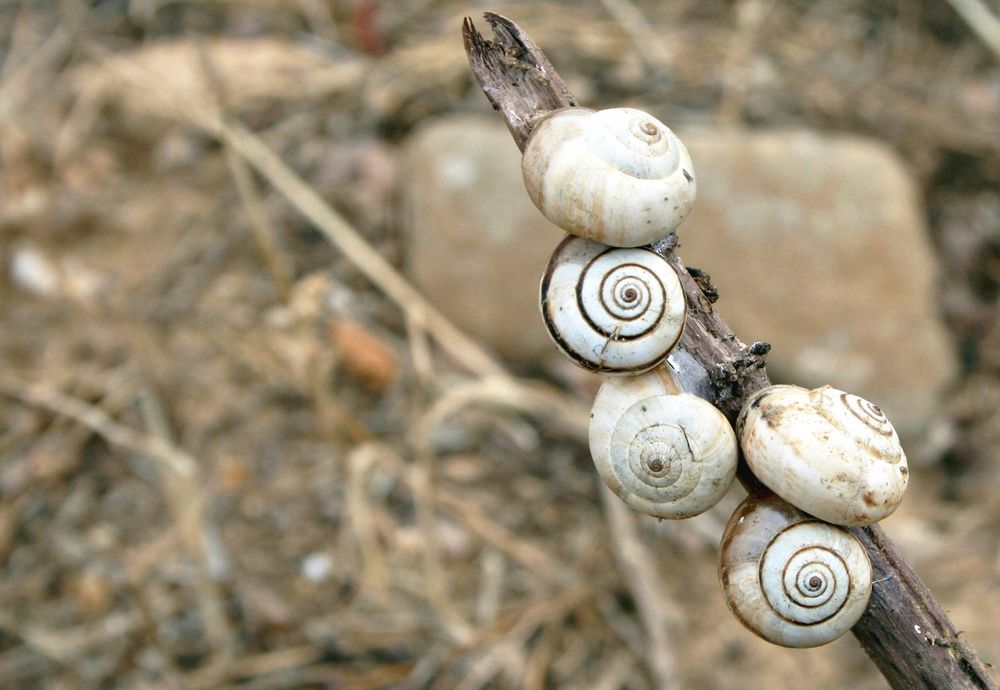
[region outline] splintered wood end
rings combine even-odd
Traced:
[[[515,141],[522,150],[537,120],[547,113],[558,108],[574,106],[576,102],[565,83],[539,48],[511,19],[487,11],[483,16],[494,32],[493,40],[487,39],[477,30],[469,16],[464,19],[462,28],[464,44],[473,73],[493,107],[502,114]]]

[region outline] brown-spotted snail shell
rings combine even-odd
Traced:
[[[892,513],[900,503],[908,481],[907,463],[896,432],[879,407],[859,397],[827,386],[813,390],[779,384],[765,389],[749,398],[737,422],[740,443],[748,464],[758,479],[785,500],[810,514],[835,524],[850,526],[870,525]]]
[[[734,432],[725,416],[711,404],[695,396],[679,392],[666,368],[660,367],[639,376],[607,379],[597,394],[592,410],[589,437],[592,456],[601,479],[618,497],[635,510],[661,518],[680,519],[700,514],[717,504],[733,482],[737,461],[737,446]]]
[[[871,593],[872,575],[871,565],[864,547],[847,529],[813,519],[769,492],[748,496],[731,517],[723,534],[719,574],[728,606],[745,627],[769,642],[788,647],[812,647],[828,643],[849,631],[865,611]]]
[[[614,248],[570,235],[556,248],[543,277],[540,290],[540,303],[544,322],[550,335],[563,352],[584,369],[615,375],[628,375],[648,370],[664,360],[681,335],[686,310],[684,293],[676,273],[662,257],[650,250],[638,248]]]
[[[566,108],[552,112],[536,126],[525,147],[522,160],[522,170],[526,188],[534,204],[549,220],[570,233],[613,246],[632,247],[650,243],[671,233],[686,217],[695,199],[696,188],[690,156],[680,139],[665,125],[650,114],[631,108],[618,108],[596,111],[580,108]]]

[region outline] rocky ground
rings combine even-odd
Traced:
[[[7,688],[518,688],[785,687],[808,675],[816,688],[881,688],[885,684],[851,637],[808,652],[772,648],[743,630],[726,610],[715,574],[719,533],[739,494],[700,518],[677,523],[638,520],[602,500],[581,432],[597,380],[558,358],[537,316],[537,277],[561,235],[534,210],[521,187],[517,149],[470,77],[460,39],[461,17],[494,8],[518,21],[547,52],[583,104],[642,106],[675,128],[689,145],[699,176],[699,201],[679,233],[684,261],[709,273],[721,296],[716,306],[745,341],[771,341],[770,370],[775,380],[846,387],[883,405],[903,435],[913,471],[910,492],[885,527],[985,660],[1000,663],[1000,318],[1000,61],[946,2],[714,2],[463,5],[453,2],[131,2],[0,5],[0,645],[0,686]],[[643,593],[621,553],[637,544],[655,584]],[[654,655],[648,649],[651,619],[667,641]]]

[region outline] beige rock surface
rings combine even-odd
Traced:
[[[683,260],[708,272],[722,295],[717,307],[743,341],[764,340],[773,344],[770,370],[774,379],[811,387],[829,383],[882,405],[901,434],[918,433],[931,415],[940,389],[952,378],[956,367],[933,297],[936,268],[915,183],[901,161],[887,147],[870,140],[795,130],[767,132],[690,128],[679,133],[691,152],[700,186],[693,212],[679,230]],[[465,329],[511,360],[523,362],[555,354],[538,316],[537,283],[550,254],[563,235],[531,205],[520,179],[519,154],[503,125],[491,119],[460,117],[442,120],[416,133],[408,147],[407,203],[411,232],[407,254],[410,276],[427,295]]]
[[[901,161],[881,143],[850,136],[825,136],[801,130],[754,133],[738,130],[701,129],[682,133],[699,175],[699,196],[691,216],[679,231],[683,260],[708,272],[723,296],[716,305],[743,341],[766,340],[774,346],[770,357],[772,378],[809,387],[827,384],[853,392],[882,406],[901,433],[917,433],[938,404],[938,392],[955,374],[955,362],[935,302],[936,267],[916,185]]]
[[[543,325],[538,306],[539,281],[551,254],[564,235],[535,209],[524,190],[520,169],[520,154],[503,125],[480,118],[459,117],[445,119],[419,131],[408,144],[405,198],[409,219],[408,272],[419,288],[458,325],[510,360],[524,363],[556,353]]]

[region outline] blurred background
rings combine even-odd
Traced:
[[[107,0],[0,1],[0,688],[781,688],[809,677],[814,688],[883,688],[885,683],[851,637],[804,652],[774,648],[747,633],[727,612],[716,577],[718,538],[740,490],[704,516],[677,524],[641,519],[601,496],[585,442],[587,408],[600,381],[561,360],[545,334],[535,304],[539,275],[561,235],[534,210],[521,186],[518,151],[470,75],[462,46],[460,20],[492,9],[516,20],[547,53],[583,105],[643,107],[681,133],[699,175],[699,200],[680,232],[682,258],[713,276],[720,311],[744,341],[769,341],[775,380],[847,388],[884,406],[904,439],[912,470],[909,496],[884,526],[985,661],[1000,663],[1000,83],[997,6],[959,0],[891,0],[459,3],[448,0]]]

